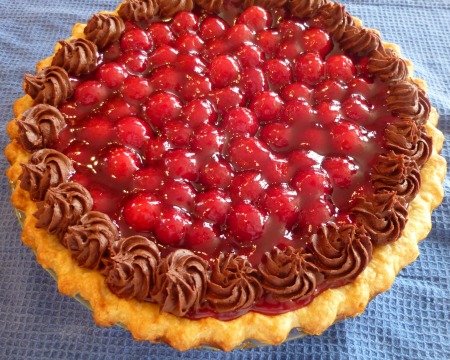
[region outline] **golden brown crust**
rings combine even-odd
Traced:
[[[398,272],[405,266],[414,261],[419,254],[417,243],[426,237],[431,228],[431,212],[443,199],[442,183],[445,177],[446,167],[445,159],[438,154],[442,148],[443,134],[437,129],[438,115],[435,109],[431,109],[430,117],[426,127],[429,135],[433,140],[433,154],[421,170],[423,182],[420,191],[409,207],[409,220],[400,239],[394,243],[374,249],[373,258],[369,265],[353,283],[340,288],[328,290],[316,297],[311,304],[298,310],[275,316],[271,316],[250,312],[239,318],[226,322],[211,318],[192,320],[177,317],[167,313],[160,313],[157,305],[134,300],[120,299],[111,293],[105,284],[103,276],[98,272],[78,266],[68,250],[62,246],[57,237],[42,229],[37,229],[34,214],[37,209],[36,204],[30,198],[29,193],[18,187],[18,178],[21,172],[20,163],[27,162],[30,156],[15,139],[5,148],[5,154],[11,164],[6,176],[16,185],[11,198],[13,205],[25,215],[24,228],[22,238],[25,244],[31,247],[36,253],[38,262],[46,269],[51,269],[57,274],[59,291],[67,295],[74,296],[78,294],[90,303],[96,323],[101,326],[109,326],[119,323],[125,326],[136,340],[163,341],[180,350],[184,350],[201,345],[207,345],[227,350],[235,348],[248,339],[252,339],[269,344],[279,344],[285,340],[292,328],[299,328],[305,334],[320,334],[336,321],[343,318],[355,316],[362,312],[370,299],[376,295],[390,288]],[[14,113],[17,118],[33,104],[33,100],[27,95],[14,103]],[[14,120],[7,125],[7,130],[11,139],[17,138],[17,127]],[[83,25],[78,24],[74,27],[73,36],[84,38]],[[38,63],[38,70],[51,64],[51,57]],[[425,92],[427,86],[421,79],[413,79]],[[399,52],[395,45],[385,44],[385,46]],[[407,62],[411,74],[411,63]],[[360,20],[354,19],[356,23],[360,25]]]

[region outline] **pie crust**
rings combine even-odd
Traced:
[[[372,260],[354,282],[344,286],[324,291],[305,307],[279,315],[270,316],[251,312],[229,321],[221,321],[214,318],[204,318],[196,320],[181,318],[165,312],[160,313],[158,304],[122,299],[114,295],[105,284],[103,275],[96,271],[80,267],[56,236],[49,234],[46,230],[35,227],[37,220],[33,215],[37,209],[36,203],[30,199],[29,193],[20,188],[18,178],[22,171],[20,164],[29,162],[30,154],[17,142],[18,129],[14,119],[7,126],[7,133],[12,140],[5,150],[5,154],[12,166],[6,171],[13,187],[11,200],[15,208],[24,214],[22,241],[34,250],[38,261],[44,269],[50,269],[56,274],[59,291],[65,295],[74,296],[78,295],[90,303],[96,323],[101,326],[120,324],[127,328],[136,340],[161,341],[179,350],[185,350],[200,346],[208,346],[228,351],[247,343],[250,339],[266,344],[281,344],[295,327],[303,334],[319,335],[336,321],[361,314],[370,300],[380,293],[389,289],[400,270],[414,261],[419,254],[418,242],[425,238],[431,229],[431,213],[443,200],[443,182],[446,171],[446,160],[438,154],[442,148],[444,135],[436,128],[439,116],[433,107],[426,128],[433,141],[433,151],[428,161],[421,170],[422,180],[420,191],[408,207],[409,219],[400,239],[388,245],[374,247]],[[14,113],[17,119],[33,104],[32,97],[25,95],[14,103]],[[71,38],[84,38],[84,24],[75,24]],[[37,63],[37,71],[51,64],[52,56]],[[385,47],[393,50],[400,56],[399,46],[393,44],[383,43]],[[426,83],[419,79],[412,80],[426,92]],[[412,64],[406,60],[411,78],[413,73]],[[363,25],[359,19],[353,18],[358,27]],[[60,45],[55,48],[56,53]]]

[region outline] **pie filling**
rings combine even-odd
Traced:
[[[18,123],[23,146],[34,153],[24,169],[21,184],[38,203],[38,225],[57,235],[81,266],[102,271],[111,290],[120,297],[157,302],[164,311],[191,318],[211,316],[227,321],[250,310],[275,315],[305,306],[324,290],[352,282],[371,259],[372,246],[397,240],[406,221],[408,203],[420,187],[420,166],[427,160],[431,145],[422,125],[428,116],[423,93],[405,79],[405,63],[380,47],[369,51],[354,49],[362,44],[348,45],[350,36],[340,38],[322,13],[311,17],[296,17],[284,8],[269,10],[256,6],[240,9],[232,7],[216,15],[196,7],[191,11],[181,11],[165,20],[160,17],[142,18],[129,0],[119,11],[120,17],[96,14],[86,26],[85,38],[62,42],[51,67],[25,79],[27,92],[37,103]],[[375,59],[383,54],[392,62],[388,70]],[[382,69],[400,77],[394,84],[383,77]],[[415,109],[404,115],[415,93]],[[42,136],[32,144],[32,131]],[[327,4],[329,9],[344,9],[338,5]],[[349,17],[343,17],[353,27]]]

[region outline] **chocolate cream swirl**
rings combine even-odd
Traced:
[[[20,119],[16,119],[16,123],[18,128],[18,142],[22,145],[24,149],[30,152],[48,147],[58,138],[59,133],[65,125],[65,121],[63,116],[56,107],[44,104],[38,104],[25,111]]]
[[[192,0],[160,0],[159,3],[159,15],[164,18],[171,18],[176,14],[179,12],[186,11],[190,11],[192,10],[194,5]]]
[[[370,57],[368,63],[368,72],[377,77],[381,80],[386,83],[392,83],[406,80],[408,76],[408,69],[405,61],[397,56],[397,54],[393,50],[382,47],[373,52]]]
[[[251,308],[255,302],[262,296],[263,291],[258,276],[258,271],[252,267],[246,257],[230,254],[224,255],[222,252],[219,257],[214,263],[208,284],[206,299],[217,312],[225,312]]]
[[[29,192],[32,200],[36,201],[40,201],[44,200],[45,195],[49,188],[58,186],[62,183],[67,181],[70,176],[74,171],[71,160],[63,154],[53,149],[44,149],[36,151],[32,154],[27,164],[21,164],[22,168],[22,172],[19,178],[21,188]]]
[[[93,42],[100,50],[105,48],[112,43],[120,39],[121,36],[125,29],[124,21],[119,17],[109,14],[95,14],[88,22],[84,29],[84,33],[87,39]]]
[[[59,105],[72,95],[73,91],[67,72],[63,68],[56,66],[48,66],[50,67],[43,68],[37,75],[25,74],[24,78],[25,86],[25,92],[34,99],[34,103],[37,104],[41,103],[53,106],[57,106]]]
[[[152,240],[142,236],[135,235],[127,238],[121,238],[114,247],[113,253],[111,257],[111,262],[106,271],[107,275],[105,282],[110,290],[116,295],[121,298],[143,300],[150,297],[150,293],[156,282],[156,276],[158,264],[160,261],[160,253],[158,248]]]
[[[224,0],[194,0],[195,4],[201,8],[209,12],[212,12],[217,14],[221,12],[223,6]]]
[[[61,46],[52,59],[52,65],[61,67],[66,70],[68,74],[77,76],[89,73],[95,69],[97,65],[98,54],[97,51],[97,46],[92,42],[85,39],[79,38],[77,39],[73,39],[69,41],[58,41]]]
[[[245,9],[252,6],[259,6],[264,8],[267,9],[279,8],[285,5],[288,1],[289,0],[243,0],[242,3],[242,7]]]
[[[321,7],[325,4],[329,2],[329,0],[289,0],[289,4],[291,13],[295,16],[302,18],[310,17]]]
[[[368,29],[360,27],[350,25],[346,27],[342,37],[340,40],[340,45],[343,50],[351,54],[366,56],[373,51],[382,47],[382,42],[380,37],[375,31]]]
[[[283,250],[276,247],[267,253],[258,267],[262,279],[261,283],[263,288],[274,298],[279,301],[286,301],[298,299],[313,295],[318,284],[323,278],[319,273],[317,267],[313,264],[311,255],[304,253],[303,249],[295,249],[290,246]]]
[[[77,224],[85,213],[91,210],[93,202],[89,193],[84,187],[77,183],[69,182],[65,182],[53,188],[49,188],[45,196],[44,201],[37,203],[38,210],[34,215],[38,220],[36,224],[36,228],[45,228],[50,233],[56,235],[61,238],[70,226]]]
[[[351,15],[345,10],[345,6],[338,3],[334,3],[330,2],[320,7],[317,13],[314,17],[314,21],[320,24],[325,27],[326,31],[331,35],[334,40],[339,42],[342,38],[344,34],[346,27],[354,25],[353,19]]]
[[[204,260],[189,250],[179,249],[172,252],[168,257],[163,259],[159,264],[155,291],[152,296],[161,306],[160,310],[171,313],[177,316],[183,316],[192,310],[197,310],[205,296],[207,287],[207,271],[208,263]]]
[[[79,223],[75,225],[69,226],[67,231],[60,242],[70,251],[72,258],[76,260],[81,267],[102,271],[104,271],[110,255],[110,251],[115,241],[118,237],[118,232],[117,228],[106,214],[95,211],[90,211],[82,216]]]
[[[120,7],[118,11],[119,16],[123,19],[136,22],[143,21],[147,21],[158,14],[159,8],[159,1],[155,0],[126,0]]]
[[[355,216],[357,223],[363,225],[375,245],[383,245],[394,242],[400,237],[406,224],[408,215],[407,206],[405,199],[394,192],[383,191],[367,197],[360,197],[355,199],[352,211]]]
[[[415,161],[411,161],[410,157],[400,154],[395,154],[392,150],[386,154],[380,155],[371,175],[371,179],[375,189],[378,192],[383,190],[394,191],[400,196],[404,196],[406,201],[409,202],[416,196],[419,191],[421,184],[421,175],[417,164]]]
[[[313,249],[314,263],[324,275],[326,280],[332,284],[353,281],[365,268],[372,258],[372,245],[369,237],[363,228],[359,228],[353,224],[342,225],[338,227],[335,223],[328,223],[319,228],[318,233],[311,236],[311,245]]]

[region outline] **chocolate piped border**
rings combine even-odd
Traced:
[[[399,117],[399,121],[392,124],[390,130],[400,125],[405,136],[392,140],[396,146],[390,144],[391,139],[386,134],[387,146],[396,156],[389,157],[389,163],[380,156],[377,168],[400,168],[400,179],[395,184],[396,178],[387,176],[385,180],[375,171],[371,181],[378,184],[376,193],[372,198],[360,199],[355,207],[358,217],[358,226],[354,226],[350,233],[355,235],[345,242],[349,249],[355,240],[359,249],[362,243],[367,244],[366,238],[367,234],[371,235],[371,243],[378,245],[397,240],[406,224],[407,206],[403,196],[398,194],[404,183],[417,183],[417,171],[426,161],[431,153],[431,140],[427,135],[424,125],[428,118],[430,105],[422,91],[406,77],[406,65],[402,59],[397,58],[383,47],[380,37],[374,32],[354,25],[350,16],[341,5],[324,1],[291,1],[284,5],[301,15],[308,14],[312,21],[316,19],[327,19],[328,14],[341,14],[342,20],[322,21],[335,39],[350,53],[369,57],[369,71],[375,76],[389,85],[388,105],[390,110]],[[113,268],[131,260],[131,267],[136,275],[133,279],[148,279],[141,274],[157,274],[154,280],[144,281],[148,286],[149,290],[146,295],[158,300],[164,310],[182,316],[199,307],[203,298],[212,299],[211,293],[214,286],[210,285],[212,270],[208,270],[200,258],[186,250],[181,254],[171,255],[169,259],[159,259],[157,265],[147,259],[146,251],[153,246],[147,238],[147,245],[138,248],[145,252],[125,259],[119,255],[123,246],[119,245],[128,239],[122,239],[114,246],[115,241],[110,241],[110,266]],[[49,110],[55,110],[52,106],[60,103],[70,96],[71,90],[65,79],[65,70],[58,70],[52,67],[51,71],[44,69],[36,77],[27,76],[25,80],[27,93],[35,99],[35,104],[46,104]],[[292,265],[287,273],[295,267],[300,275],[292,277],[291,282],[306,281],[313,278],[322,282],[331,269],[326,267],[324,260],[311,259],[311,253],[299,254],[300,249],[285,249],[281,255],[269,255],[275,259],[284,258],[273,262],[278,266],[285,263],[286,254],[297,253],[294,258],[290,255]],[[191,296],[187,305],[179,302],[166,303],[171,297],[167,289],[164,293],[162,283],[166,289],[177,284],[169,284],[161,278],[168,279],[168,271],[173,271],[175,260],[180,261],[188,274],[190,285],[180,293]],[[242,276],[243,269],[249,274],[248,265],[242,265],[244,259],[227,259],[227,265],[223,265],[221,257],[213,267],[223,269],[234,269],[237,286],[244,287],[244,293],[251,297],[261,292],[253,289],[258,285],[244,285],[253,283]],[[152,16],[167,16],[158,12],[162,3],[166,4],[171,1],[138,1],[132,0],[125,3],[120,9],[131,8],[140,20],[145,19],[144,15],[149,13],[149,8],[153,5]],[[64,203],[57,203],[53,200],[55,189],[51,188],[39,190],[49,195],[45,197],[43,203],[38,205],[40,209],[57,207],[66,209],[66,199],[73,196],[56,197]],[[322,235],[332,233],[340,239],[344,237],[344,229],[333,229],[326,225],[321,231]],[[45,134],[39,125],[42,119],[37,117],[32,135],[45,139]],[[270,273],[266,266],[254,277],[264,284],[270,283],[263,275]],[[277,3],[287,3],[282,1],[250,1],[243,4],[260,4],[270,7]],[[81,217],[77,223],[69,225],[60,232],[61,238],[75,226],[80,226]],[[119,296],[141,298],[141,296],[123,294],[110,285],[110,289]],[[370,259],[371,249],[370,245],[365,245],[363,253],[367,254],[365,260]],[[199,5],[214,7],[215,2],[199,1]],[[106,21],[115,24],[115,29],[121,29],[120,20],[116,21],[110,19]],[[365,265],[348,280],[353,280],[364,269]],[[297,298],[302,291],[293,291],[292,299]],[[267,284],[264,291],[277,293]],[[182,8],[181,3],[185,3],[188,10],[191,2],[175,2]],[[89,201],[85,199],[79,202],[87,202],[84,208],[89,211]],[[136,287],[136,293],[142,294],[142,285]],[[321,237],[331,242],[331,235],[326,235]],[[416,165],[404,166],[405,161]],[[333,249],[341,252],[346,250],[345,245],[343,249]],[[305,295],[310,296],[311,291],[306,290]],[[402,143],[408,144],[403,148],[398,145]],[[21,138],[25,137],[25,133],[21,133]],[[18,119],[19,124],[24,119]],[[249,304],[245,301],[238,303]],[[68,250],[74,252],[73,247]],[[135,265],[139,263],[139,270]],[[242,309],[249,305],[242,305]]]

